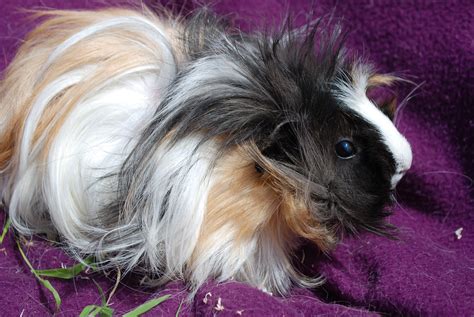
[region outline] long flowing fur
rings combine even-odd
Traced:
[[[407,142],[365,94],[368,86],[389,83],[391,77],[376,74],[368,67],[346,57],[338,29],[323,32],[317,24],[302,36],[285,31],[275,37],[245,35],[226,29],[218,19],[204,10],[187,21],[158,16],[148,11],[111,9],[92,12],[51,11],[43,14],[44,21],[28,37],[7,71],[0,88],[0,176],[5,184],[2,194],[14,225],[23,234],[57,232],[79,259],[92,254],[103,267],[117,266],[144,273],[161,283],[174,279],[185,279],[194,291],[210,276],[221,281],[234,278],[275,293],[286,294],[292,284],[310,286],[319,284],[321,279],[304,277],[292,265],[292,255],[301,238],[312,241],[324,252],[334,245],[341,227],[356,231],[359,227],[379,232],[385,228],[383,207],[388,201],[388,193],[411,163],[411,151]],[[334,118],[342,122],[338,132],[354,125],[365,131],[379,160],[376,165],[381,176],[375,182],[371,173],[357,176],[372,185],[351,192],[349,182],[335,182],[340,162],[332,161],[333,153],[320,145],[336,130],[312,118]]]

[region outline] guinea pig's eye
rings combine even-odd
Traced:
[[[352,142],[351,142],[347,140],[340,140],[335,146],[335,150],[338,157],[344,159],[349,159],[355,156],[356,152],[356,150]]]
[[[255,163],[255,168],[256,172],[260,174],[264,173],[264,169],[257,163]]]

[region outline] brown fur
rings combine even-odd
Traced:
[[[236,233],[234,242],[241,246],[266,231],[265,235],[272,233],[275,245],[284,244],[279,246],[284,250],[292,248],[296,243],[296,238],[301,237],[311,241],[317,245],[324,251],[328,250],[334,243],[334,239],[324,227],[320,225],[310,212],[304,199],[294,193],[299,189],[289,187],[288,180],[284,178],[272,167],[270,162],[260,154],[254,144],[247,147],[239,147],[229,152],[219,161],[216,171],[217,179],[211,188],[207,205],[207,210],[198,242],[194,254],[198,255],[212,245],[215,233],[225,225],[231,224]],[[265,170],[263,174],[256,171],[255,164],[256,160]],[[286,236],[283,240],[274,235]]]
[[[367,88],[369,89],[373,87],[386,86],[390,86],[394,84],[396,82],[400,80],[401,79],[397,77],[392,75],[386,74],[380,74],[376,73],[369,77],[368,82]]]
[[[371,98],[371,95],[375,95],[374,101],[377,106],[388,115],[392,118],[395,114],[397,108],[398,102],[395,94],[389,90],[391,93],[383,98],[377,97],[377,92],[373,92],[379,89],[383,89],[388,87],[392,87],[395,83],[404,80],[400,78],[392,75],[386,74],[379,74],[377,73],[368,78],[367,93]]]

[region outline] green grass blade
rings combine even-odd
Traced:
[[[30,262],[26,256],[21,246],[19,241],[17,240],[16,242],[20,253],[23,259],[27,265],[30,269],[30,270],[42,285],[51,292],[54,298],[56,304],[56,308],[58,311],[61,305],[61,299],[58,292],[56,290],[49,281],[45,280],[38,275]]]
[[[98,306],[94,305],[89,305],[85,307],[84,308],[80,314],[79,317],[91,317],[95,316],[96,314],[94,316],[93,312]]]
[[[111,317],[113,314],[113,309],[109,307],[100,306],[94,305],[89,305],[85,307],[84,308],[80,314],[79,317],[94,317],[98,315],[102,317]]]
[[[96,286],[98,288],[99,294],[101,298],[101,302],[103,307],[105,307],[107,303],[106,304],[106,299],[105,294],[103,290],[99,284],[93,279],[92,280],[93,282]]]
[[[100,316],[103,317],[112,317],[113,315],[113,309],[107,306],[102,306],[100,311],[99,312]]]
[[[76,276],[82,272],[83,270],[83,266],[81,263],[70,268],[60,268],[54,269],[40,270],[36,270],[37,274],[41,276],[51,277],[63,279],[70,279]]]
[[[113,309],[107,306],[105,295],[102,288],[100,286],[93,278],[92,280],[94,284],[95,284],[98,289],[101,298],[102,306],[93,305],[89,305],[85,307],[84,308],[80,315],[80,317],[87,317],[91,316],[93,317],[98,315],[102,317],[112,317],[113,315]]]
[[[11,220],[9,217],[4,225],[2,233],[0,237],[0,244],[4,242],[3,241],[11,225]]]
[[[101,313],[101,311],[103,308],[103,307],[95,305],[89,305],[84,308],[79,317],[94,317]]]
[[[40,270],[36,270],[36,273],[38,273],[38,275],[50,277],[60,278],[68,280],[80,274],[84,269],[84,264],[80,263],[70,267],[54,269]]]
[[[141,305],[137,307],[131,311],[123,315],[123,317],[137,317],[147,312],[171,297],[171,295],[164,295],[162,297],[150,300]]]
[[[179,315],[181,311],[184,300],[185,299],[181,300],[180,304],[177,311],[175,315],[175,317],[179,317]]]
[[[92,260],[88,258],[89,259],[85,259],[85,264],[83,263],[79,263],[71,267],[63,268],[50,269],[40,270],[35,270],[38,275],[63,279],[71,279],[78,275],[84,270],[87,268],[86,264],[90,264]]]
[[[61,305],[61,299],[58,292],[56,290],[49,281],[41,278],[39,278],[39,280],[43,285],[46,288],[51,292],[54,298],[56,305],[56,309],[59,310]]]

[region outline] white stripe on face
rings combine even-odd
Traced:
[[[395,172],[391,180],[391,188],[394,189],[397,184],[406,172],[411,167],[412,161],[412,153],[411,146],[403,135],[401,135],[391,120],[378,109],[368,98],[366,94],[366,90],[368,79],[370,73],[368,69],[357,65],[352,73],[352,86],[344,82],[337,83],[339,89],[338,96],[339,100],[374,126],[380,133],[383,141],[391,153],[395,163]]]

